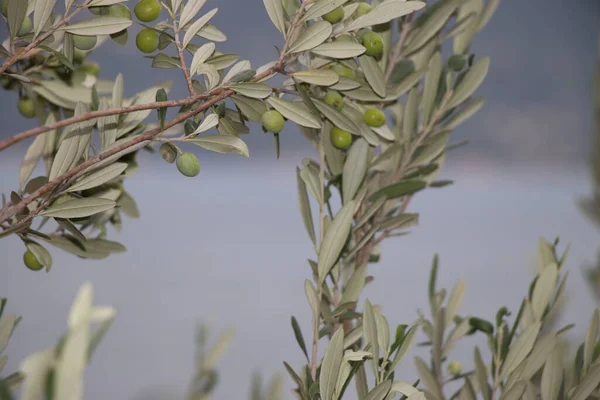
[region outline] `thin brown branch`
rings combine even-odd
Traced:
[[[37,127],[17,134],[4,140],[0,141],[0,151],[1,151],[25,139],[53,130],[68,126],[77,123],[105,116],[124,114],[132,112],[152,109],[176,107],[190,104],[207,97],[204,95],[198,95],[179,100],[174,100],[162,102],[156,102],[112,109],[89,112],[70,118],[65,119],[49,125]]]
[[[279,58],[279,62],[282,62],[284,58],[287,54],[288,49],[293,42],[295,38],[294,37],[296,30],[299,25],[301,17],[304,13],[306,6],[312,1],[308,0],[302,0],[299,8],[296,13],[296,15],[287,32],[285,38],[285,42]]]
[[[179,36],[179,28],[177,27],[174,35],[175,39],[175,43],[177,50],[181,66],[182,71],[191,97],[195,95],[195,90],[194,90],[190,73],[187,67],[186,61],[184,55],[184,50],[182,47]],[[177,26],[177,22],[175,20],[173,25]]]
[[[414,13],[410,13],[412,14],[408,15],[406,21],[403,23],[399,39],[396,44],[393,52],[388,62],[387,68],[385,74],[385,82],[389,81],[393,70],[400,57],[403,46],[411,27],[411,24]]]
[[[70,14],[66,16],[52,27],[52,28],[42,34],[35,40],[22,50],[14,53],[11,57],[0,66],[0,75],[4,73],[4,72],[18,61],[26,57],[29,52],[39,46],[42,42],[48,38],[58,29],[70,22],[70,20],[83,10],[87,8],[87,4],[91,1],[88,0],[85,4],[77,8]]]
[[[19,203],[3,208],[0,212],[0,223],[4,222],[32,203],[35,199],[45,196],[64,182],[75,177],[88,168],[122,151],[139,144],[150,141],[166,129],[170,128],[203,111],[234,94],[234,91],[230,89],[218,89],[209,95],[214,96],[198,107],[184,113],[180,114],[170,121],[166,123],[163,130],[159,127],[148,131],[118,145],[108,149],[83,163],[78,165],[67,172],[44,185],[28,196],[22,199]],[[279,63],[258,75],[251,80],[255,82],[282,70],[283,64]],[[27,222],[43,210],[39,207],[26,218],[19,222],[19,224]]]

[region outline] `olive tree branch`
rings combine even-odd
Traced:
[[[16,204],[12,205],[9,203],[0,210],[0,223],[4,222],[22,210],[30,204],[36,199],[46,195],[52,191],[64,182],[77,176],[88,168],[114,155],[134,146],[149,142],[166,129],[170,128],[203,111],[234,94],[233,90],[220,88],[209,93],[210,99],[193,109],[177,116],[165,124],[164,129],[159,127],[146,132],[108,149],[71,169],[64,174],[47,183]],[[255,76],[251,81],[256,82],[272,74],[279,72],[283,69],[283,63],[279,63],[260,74]],[[18,225],[25,224],[41,212],[44,208],[38,208],[27,217],[20,221]]]
[[[139,111],[153,109],[177,107],[190,104],[208,97],[207,95],[196,95],[180,100],[173,100],[161,102],[155,102],[105,110],[89,112],[76,116],[58,121],[52,124],[37,127],[17,134],[4,140],[0,141],[0,151],[4,150],[9,147],[23,140],[49,131],[96,118],[114,115],[124,114]]]
[[[401,31],[399,39],[396,44],[392,55],[389,60],[387,68],[385,74],[385,82],[389,81],[394,68],[399,59],[401,54],[402,48],[405,42],[411,27],[411,23],[414,13],[412,13],[407,16],[406,21],[402,25]]]
[[[302,0],[299,8],[296,13],[295,17],[288,30],[285,36],[285,42],[279,58],[279,62],[282,62],[284,58],[287,54],[288,49],[295,39],[294,35],[295,35],[297,27],[300,25],[300,20],[303,15],[307,5],[313,1],[311,0]]]
[[[70,14],[66,16],[58,22],[50,29],[42,34],[21,51],[15,53],[6,61],[0,66],[0,76],[9,68],[21,59],[25,58],[26,55],[32,50],[41,44],[45,40],[51,36],[54,32],[63,26],[70,22],[70,20],[83,10],[87,8],[91,0],[87,0],[84,4],[78,7]]]
[[[181,65],[181,69],[183,73],[188,89],[190,96],[195,96],[195,91],[193,87],[191,76],[186,64],[186,61],[184,55],[184,50],[182,47],[179,36],[179,28],[178,23],[175,19],[173,20],[174,26],[174,31],[175,43]]]

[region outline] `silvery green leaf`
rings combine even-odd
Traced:
[[[196,74],[201,75],[205,75],[207,79],[207,90],[211,90],[219,85],[220,81],[220,77],[219,73],[215,67],[209,64],[202,64],[196,67]]]
[[[92,18],[59,28],[61,30],[72,34],[89,36],[108,35],[119,32],[131,26],[132,21],[123,17],[103,16],[93,17]]]
[[[356,31],[360,29],[386,23],[392,20],[419,10],[425,6],[425,3],[418,1],[392,0],[386,0],[373,8],[370,12],[357,18],[344,28],[342,32],[347,32]]]
[[[355,89],[359,87],[360,87],[360,83],[345,77],[340,77],[338,82],[334,85],[330,87],[331,89],[339,91],[343,91]]]
[[[112,94],[112,108],[122,108],[123,98],[124,84],[123,80],[123,76],[120,72],[116,78],[114,84]]]
[[[541,327],[541,322],[535,322],[528,327],[511,346],[503,364],[501,372],[501,376],[505,378],[528,356],[532,349],[538,334]]]
[[[362,69],[365,75],[367,81],[375,93],[382,98],[386,96],[386,85],[385,81],[384,74],[376,60],[372,56],[363,55],[359,57],[359,62]]]
[[[327,57],[338,59],[343,59],[350,58],[358,56],[362,54],[366,51],[365,47],[357,43],[349,42],[340,42],[337,41],[333,42],[324,43],[310,50],[314,53],[322,56]]]
[[[475,17],[470,19],[467,26],[463,29],[461,33],[456,35],[453,42],[453,54],[467,54],[472,40],[479,27],[480,17],[484,7],[484,4],[482,0],[466,0],[458,9],[457,20],[460,20],[474,13]]]
[[[544,364],[548,355],[553,351],[557,344],[558,340],[555,333],[548,333],[541,337],[537,340],[533,349],[527,359],[526,365],[520,377],[527,380],[531,379],[539,370]]]
[[[260,122],[262,114],[267,111],[267,107],[263,101],[258,100],[249,98],[244,96],[236,95],[232,95],[231,98],[235,105],[240,109],[243,114],[251,120],[256,122]]]
[[[499,400],[520,400],[522,397],[527,387],[526,381],[516,381],[513,385],[509,387],[505,387],[505,389],[500,396]]]
[[[319,383],[321,399],[326,400],[335,400],[333,396],[343,360],[344,328],[339,328],[333,335],[329,344],[325,352],[321,367],[321,371],[319,379]]]
[[[480,86],[488,72],[490,61],[490,57],[483,57],[476,62],[469,70],[454,92],[450,100],[446,106],[450,109],[460,104],[475,92],[479,86]]]
[[[418,102],[419,96],[417,87],[413,87],[408,94],[405,107],[404,112],[402,123],[402,128],[403,136],[406,140],[410,140],[415,134],[417,127],[418,106]]]
[[[90,197],[90,198],[73,199],[60,204],[51,206],[39,214],[45,216],[61,218],[78,218],[85,217],[96,214],[100,212],[112,209],[116,205],[115,201],[99,198]]]
[[[318,272],[318,278],[319,284],[322,284],[329,272],[336,262],[344,246],[351,228],[353,217],[356,210],[356,203],[352,201],[345,204],[336,215],[331,225],[325,234],[322,242],[319,247]]]
[[[383,382],[374,387],[366,396],[366,400],[384,400],[390,391],[392,385],[392,381],[391,380],[387,380]]]
[[[550,264],[544,268],[536,282],[532,296],[531,303],[534,316],[537,320],[541,320],[544,312],[551,298],[555,291],[558,275],[558,269],[556,264]]]
[[[89,126],[89,123],[78,123],[70,126],[59,147],[54,160],[52,166],[49,176],[49,180],[53,180],[65,173],[78,163],[86,150],[89,143],[92,131],[92,126]],[[78,103],[75,112],[76,117],[88,111],[82,103]]]
[[[485,9],[484,9],[479,18],[479,22],[477,30],[479,31],[483,29],[487,24],[496,10],[499,5],[500,1],[501,0],[488,0],[486,3]]]
[[[104,150],[114,143],[117,137],[118,119],[118,115],[107,116],[98,118],[98,128],[101,139],[101,145],[102,150]],[[101,97],[99,111],[109,110],[109,106],[108,99]]]
[[[305,228],[312,242],[316,247],[316,239],[314,225],[310,204],[306,187],[306,185],[301,177],[300,173],[300,169],[296,166],[297,178],[297,187],[299,203],[300,211]]]
[[[307,106],[302,103],[289,101],[273,97],[270,97],[267,101],[270,105],[282,114],[286,118],[293,121],[298,124],[310,128],[321,128],[321,120],[309,110]]]
[[[422,121],[423,126],[427,126],[432,116],[439,85],[439,81],[442,70],[442,61],[440,52],[436,52],[429,62],[429,68],[425,78],[423,93],[421,99]]]
[[[117,162],[83,177],[75,182],[75,183],[65,191],[69,192],[80,191],[90,189],[101,185],[117,177],[123,173],[128,166],[128,164],[126,163]]]
[[[215,42],[223,42],[227,40],[227,36],[222,32],[215,26],[210,24],[206,24],[197,34],[199,36],[205,39]]]
[[[396,353],[392,362],[390,366],[389,371],[394,371],[397,366],[404,358],[407,354],[412,345],[416,334],[418,330],[418,324],[415,324],[410,328],[405,337],[400,347]]]
[[[421,392],[417,389],[412,385],[406,382],[400,381],[394,381],[390,390],[390,391],[399,393],[405,396],[409,396]]]
[[[33,253],[36,258],[45,268],[47,272],[51,269],[52,265],[52,258],[48,250],[38,243],[31,241],[27,241],[26,244],[27,249]]]
[[[382,350],[384,359],[387,360],[389,356],[390,334],[390,330],[388,321],[379,309],[375,309],[374,312],[377,329],[378,341],[378,347]]]
[[[22,0],[18,1],[12,0],[7,3],[7,19],[8,29],[10,33],[10,38],[13,39],[16,37],[27,14],[28,2]]]
[[[309,280],[305,280],[305,293],[313,314],[313,319],[318,318],[319,314],[320,307],[317,293],[313,285]]]
[[[22,162],[19,174],[19,186],[22,190],[45,151],[46,141],[46,134],[36,135],[34,140],[28,148]],[[55,117],[51,114],[49,114],[47,123]]]
[[[180,68],[180,62],[178,58],[173,56],[170,56],[164,53],[159,53],[152,57],[152,68],[170,69],[173,68]]]
[[[24,381],[20,389],[21,395],[20,399],[27,400],[36,400],[41,398],[46,386],[48,372],[55,362],[55,348],[49,348],[49,349],[31,354],[22,361],[19,366],[19,370],[27,377]]]
[[[433,12],[419,29],[414,31],[414,35],[407,40],[406,46],[402,53],[406,56],[419,49],[441,31],[454,11],[462,0],[449,0],[451,1],[446,1]]]
[[[451,130],[455,128],[475,114],[476,112],[480,110],[483,105],[484,101],[483,97],[479,97],[471,100],[464,105],[460,110],[455,112],[452,116],[441,125],[441,128]]]
[[[370,345],[369,350],[373,355],[371,362],[374,376],[378,376],[379,370],[378,366],[379,362],[379,347],[377,326],[375,318],[375,314],[372,306],[368,298],[365,302],[363,312],[363,339],[364,337],[363,349]]]
[[[432,372],[422,358],[418,357],[415,357],[415,364],[419,373],[420,378],[422,383],[435,395],[438,391],[438,387],[437,382]]]
[[[284,11],[281,0],[263,0],[264,5],[268,15],[275,27],[284,35],[286,35],[285,20]]]
[[[362,183],[368,167],[369,159],[369,153],[370,145],[362,138],[358,138],[352,145],[349,151],[344,166],[342,176],[343,200],[346,203],[353,200],[359,188]]]
[[[386,140],[391,141],[395,141],[396,139],[395,135],[394,134],[388,126],[389,125],[383,125],[380,127],[371,127],[371,130],[377,134],[377,135]]]
[[[5,349],[12,334],[14,327],[16,319],[16,315],[12,314],[4,314],[0,319],[0,353],[2,353]]]
[[[223,80],[223,82],[228,82],[233,77],[241,72],[248,70],[251,70],[251,65],[250,61],[246,60],[242,60],[231,67],[231,68],[225,76]]]
[[[209,114],[204,118],[198,127],[192,134],[193,135],[197,135],[201,133],[211,129],[218,125],[219,121],[219,116],[216,114]]]
[[[311,19],[315,19],[324,15],[337,8],[338,7],[343,5],[349,1],[347,0],[318,0],[313,3],[306,11],[300,21],[307,21]]]
[[[263,99],[269,96],[272,92],[271,87],[265,84],[259,83],[245,82],[247,83],[239,83],[231,85],[228,85],[228,87],[236,92],[241,94],[247,97],[259,99]]]
[[[214,55],[207,59],[205,63],[213,65],[217,70],[221,70],[231,66],[239,59],[239,55],[235,54],[220,54],[218,55]]]
[[[365,281],[367,274],[367,263],[357,267],[348,282],[344,288],[342,295],[341,304],[349,302],[357,302],[359,298],[361,292],[365,285]]]
[[[183,48],[186,48],[187,46],[196,35],[214,16],[218,12],[218,8],[214,8],[199,18],[189,27],[184,36],[182,43]]]
[[[193,75],[198,67],[200,65],[206,62],[209,57],[214,53],[216,47],[215,43],[210,42],[205,44],[198,48],[194,54],[192,61],[190,65],[190,70]]]
[[[289,50],[290,53],[297,53],[313,49],[321,44],[330,37],[332,30],[332,25],[326,21],[318,21],[307,27],[299,36],[292,45]]]
[[[216,344],[210,350],[203,361],[202,365],[203,369],[208,370],[214,368],[214,365],[219,358],[228,347],[234,335],[234,330],[230,328],[222,333],[219,337]]]
[[[569,398],[569,400],[586,400],[591,393],[595,390],[600,383],[600,364],[596,363],[590,369],[585,376],[581,379],[579,383]]]
[[[183,27],[194,18],[206,2],[206,0],[189,0],[185,5],[181,12],[179,19],[179,26]]]
[[[479,349],[476,345],[474,354],[475,370],[475,376],[477,379],[477,383],[479,387],[479,391],[483,394],[483,400],[491,400],[491,389],[488,380],[488,372]]]
[[[328,105],[322,101],[317,99],[313,99],[314,104],[325,117],[329,120],[336,126],[341,129],[345,130],[353,134],[360,136],[360,130],[356,124],[349,118],[345,115],[340,112],[335,108]]]
[[[187,140],[185,141],[209,150],[223,154],[237,154],[249,158],[249,151],[247,145],[239,137],[231,135],[210,135],[206,136],[202,136]]]
[[[314,165],[310,163],[305,163],[305,167],[300,171],[300,175],[314,199],[320,203],[322,198],[321,193],[319,179],[319,169]]]
[[[448,300],[445,313],[446,321],[446,325],[449,326],[454,319],[462,303],[464,296],[465,288],[465,284],[464,280],[459,280],[453,288]]]
[[[57,0],[35,0],[33,23],[34,27],[34,39],[38,36],[44,26],[49,19],[56,4]]]
[[[354,229],[358,229],[364,225],[383,205],[386,201],[385,197],[380,197],[369,206],[366,210],[356,222]]]
[[[583,364],[581,369],[582,373],[586,372],[591,364],[595,346],[600,328],[600,310],[596,308],[590,319],[587,330],[585,335],[583,357]],[[545,269],[547,269],[551,266],[556,264],[551,264]]]
[[[321,86],[331,86],[339,81],[339,76],[335,72],[331,70],[317,69],[309,69],[292,73],[291,75],[298,80],[304,82]]]
[[[560,354],[556,349],[548,355],[541,378],[541,394],[543,400],[557,400],[560,392],[560,388],[563,378],[563,369]]]

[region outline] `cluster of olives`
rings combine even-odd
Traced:
[[[170,143],[165,143],[160,147],[160,152],[164,160],[170,163],[175,162],[180,173],[187,177],[194,177],[198,175],[200,171],[200,164],[198,158],[193,153],[187,152],[182,152],[178,154],[181,151]]]

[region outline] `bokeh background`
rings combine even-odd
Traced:
[[[193,368],[195,326],[201,321],[210,323],[214,333],[229,326],[237,328],[237,336],[220,363],[221,379],[216,398],[245,398],[252,370],[260,371],[264,376],[283,371],[282,359],[298,367],[304,358],[297,347],[288,320],[295,314],[308,336],[311,319],[301,283],[310,275],[306,260],[314,255],[298,214],[294,166],[314,154],[291,123],[281,135],[282,157],[276,161],[271,137],[263,135],[256,124],[247,139],[252,159],[201,153],[202,173],[195,179],[185,178],[155,155],[143,154],[140,173],[128,182],[128,190],[136,197],[143,218],[125,221],[123,232],[112,237],[126,245],[129,251],[102,261],[84,261],[54,250],[55,266],[50,274],[30,272],[22,266],[23,245],[14,238],[0,240],[3,273],[0,282],[0,294],[9,298],[8,310],[24,317],[8,349],[10,371],[29,353],[51,346],[65,329],[68,309],[79,286],[88,279],[94,283],[97,303],[115,306],[119,315],[87,372],[86,399],[175,399],[184,396]],[[418,194],[409,209],[421,213],[421,223],[409,236],[386,241],[381,262],[371,269],[377,278],[366,291],[372,302],[382,304],[391,325],[413,322],[417,309],[427,310],[426,285],[431,259],[436,251],[441,255],[440,285],[448,287],[464,277],[468,287],[462,312],[490,317],[504,304],[515,312],[531,278],[538,238],[560,236],[562,245],[571,243],[566,321],[578,323],[570,337],[580,340],[595,303],[582,278],[581,267],[595,260],[600,234],[576,209],[576,200],[592,190],[588,167],[593,129],[593,82],[596,65],[600,4],[594,1],[529,0],[525,2],[504,0],[487,28],[477,35],[472,47],[477,55],[491,55],[491,70],[479,93],[487,98],[485,108],[456,132],[455,139],[468,138],[471,144],[451,153],[443,176],[456,181],[454,186]],[[271,25],[260,0],[209,0],[208,5],[221,9],[213,21],[230,37],[219,50],[238,53],[258,66],[276,57],[274,46],[281,38]],[[186,95],[184,83],[172,70],[153,70],[131,41],[125,48],[107,43],[90,57],[102,63],[102,77],[111,79],[123,72],[128,96],[160,80],[174,79],[173,98]],[[15,93],[1,93],[0,98],[0,137],[6,137],[32,126],[17,114]],[[23,144],[0,154],[0,190],[7,193],[18,185],[18,166],[26,148]],[[410,360],[399,369],[401,379],[413,382],[416,376]],[[469,346],[461,346],[451,356],[470,365]],[[0,37],[7,35],[2,25]]]

